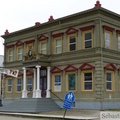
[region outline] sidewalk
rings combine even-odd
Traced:
[[[57,111],[47,112],[43,112],[35,114],[25,113],[12,113],[4,112],[0,112],[0,114],[9,115],[21,116],[26,117],[41,118],[51,118],[62,119],[63,117],[67,119],[71,119],[74,120],[72,119],[79,120],[99,120],[100,118],[99,119],[100,115],[100,111],[96,110],[85,110],[71,109],[66,111],[66,115],[65,112],[65,109],[61,109]],[[65,116],[63,115],[65,114]]]

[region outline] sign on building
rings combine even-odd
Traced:
[[[14,77],[17,77],[18,75],[19,70],[15,70],[9,69],[0,68],[0,73],[6,74],[6,75]]]

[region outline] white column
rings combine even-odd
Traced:
[[[34,80],[33,93],[33,98],[36,98],[36,69],[33,69],[34,73]]]
[[[47,67],[47,93],[46,98],[50,98],[50,67]]]
[[[27,68],[23,67],[23,87],[22,94],[22,98],[27,98],[27,94],[26,85],[26,69]]]
[[[41,98],[41,94],[40,85],[40,67],[42,66],[36,66],[37,70],[37,87],[36,94],[36,98]]]

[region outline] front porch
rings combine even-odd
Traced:
[[[30,87],[30,90],[32,94],[32,98],[41,98],[43,97],[48,98],[52,97],[50,95],[50,67],[46,67],[45,69],[45,66],[43,70],[43,67],[41,70],[41,66],[38,66],[38,65],[34,67],[33,70],[33,84],[31,89]],[[27,68],[23,67],[23,87],[22,94],[22,98],[28,98],[28,90],[27,86],[28,86],[27,80],[27,76],[26,74]]]

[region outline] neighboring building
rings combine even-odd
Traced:
[[[63,103],[56,96],[63,100],[65,95],[69,91],[73,91],[75,98],[75,108],[84,109],[114,109],[120,108],[120,15],[101,7],[101,4],[97,1],[94,8],[54,20],[52,16],[50,18],[48,22],[41,24],[38,21],[34,26],[11,33],[10,34],[7,30],[3,36],[1,37],[5,39],[5,45],[4,49],[5,53],[4,58],[4,67],[12,69],[16,69],[20,70],[18,77],[14,78],[9,76],[5,76],[4,81],[4,90],[3,92],[4,96],[3,100],[15,100],[21,98],[50,98],[54,100],[58,105],[62,107]],[[26,94],[30,92],[30,91],[34,91],[30,94]]]
[[[0,67],[3,67],[3,63],[4,57],[3,55],[0,55]]]

